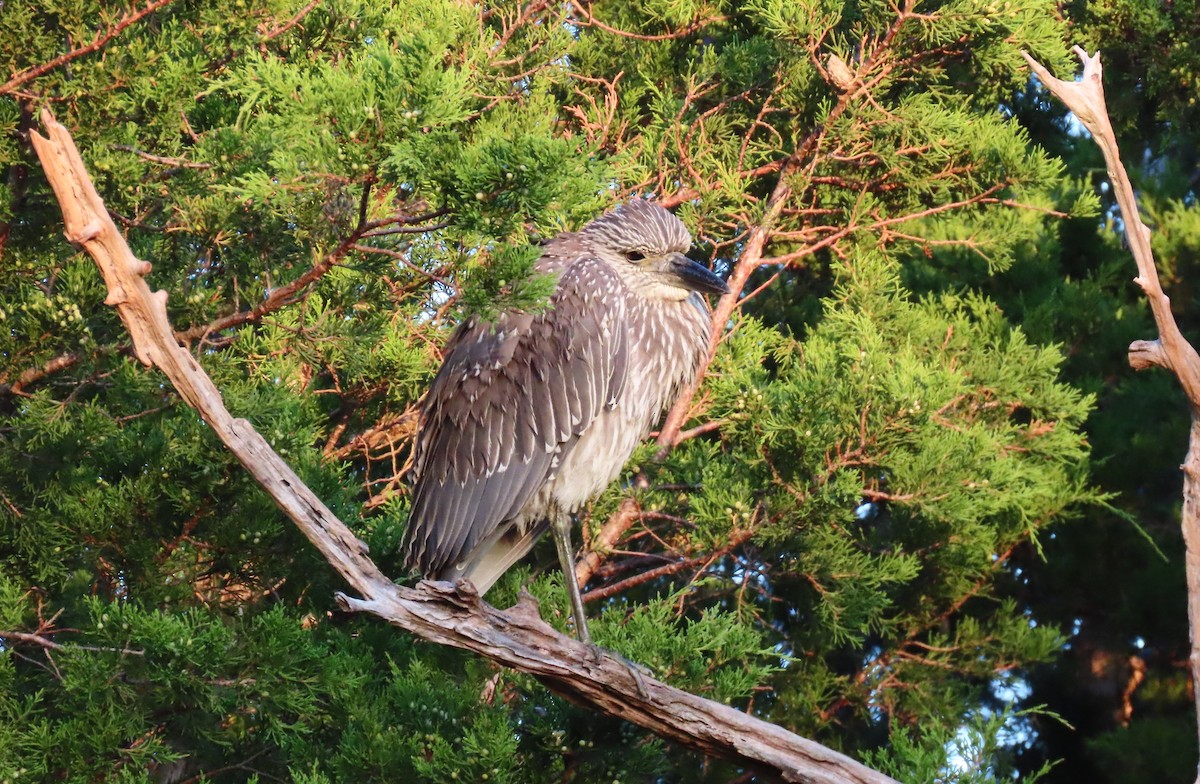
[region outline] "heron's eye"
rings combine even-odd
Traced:
[[[625,253],[626,258],[631,262],[638,262],[644,260],[645,256],[642,252],[636,251],[629,251]]]

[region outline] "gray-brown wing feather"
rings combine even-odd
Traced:
[[[562,459],[599,412],[614,405],[624,386],[627,343],[622,285],[605,263],[586,257],[565,268],[547,310],[538,316],[511,312],[488,324],[469,319],[453,336],[426,401],[416,450],[412,512],[403,547],[408,565],[430,576],[466,557],[502,523],[515,517],[554,474]]]

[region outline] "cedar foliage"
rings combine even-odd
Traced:
[[[660,463],[647,445],[621,481],[581,516],[592,533],[630,496],[642,512],[588,587],[624,589],[593,607],[596,638],[680,686],[746,708],[909,780],[991,781],[1023,767],[1036,779],[1042,762],[1017,760],[1047,724],[1023,685],[1030,672],[1062,655],[1070,618],[1046,624],[1020,579],[1066,520],[1112,513],[1084,434],[1100,388],[1085,367],[1066,384],[1061,344],[1078,326],[1053,324],[1052,297],[1025,298],[1010,281],[1055,279],[1064,216],[1094,226],[1099,205],[1091,185],[1030,138],[1021,48],[1064,70],[1066,24],[1045,0],[960,0],[901,10],[886,2],[664,0],[583,4],[255,0],[175,1],[130,25],[100,49],[8,86],[0,97],[0,385],[0,780],[145,781],[287,779],[302,781],[726,781],[739,773],[679,751],[622,723],[574,710],[526,677],[333,611],[334,575],[157,375],[137,366],[91,262],[62,242],[59,211],[25,143],[38,107],[46,101],[72,130],[107,204],[169,299],[170,317],[237,415],[249,419],[398,579],[414,413],[451,325],[466,313],[541,307],[551,282],[529,274],[536,240],[578,226],[619,199],[651,194],[670,199],[698,239],[695,255],[736,276],[757,226],[771,237],[744,290],[766,287],[735,314],[677,447]],[[1,68],[17,75],[89,42],[134,9],[74,0],[0,5]],[[566,602],[551,552],[543,552],[488,595],[501,606],[528,584],[551,623],[566,624]],[[654,582],[620,581],[666,562],[685,566]],[[1100,284],[1061,289],[1078,300],[1112,302]]]

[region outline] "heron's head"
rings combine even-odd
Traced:
[[[633,200],[592,221],[581,230],[578,237],[591,252],[614,268],[633,292],[650,299],[683,300],[694,291],[724,295],[728,290],[724,281],[705,267],[689,259],[685,254],[692,244],[691,235],[681,220],[662,207],[643,200]]]

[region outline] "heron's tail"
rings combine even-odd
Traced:
[[[470,580],[482,597],[503,574],[528,553],[536,542],[549,528],[548,521],[541,521],[522,530],[520,526],[514,525],[502,527],[482,541],[462,560],[446,567],[438,574],[436,579],[445,581]]]

